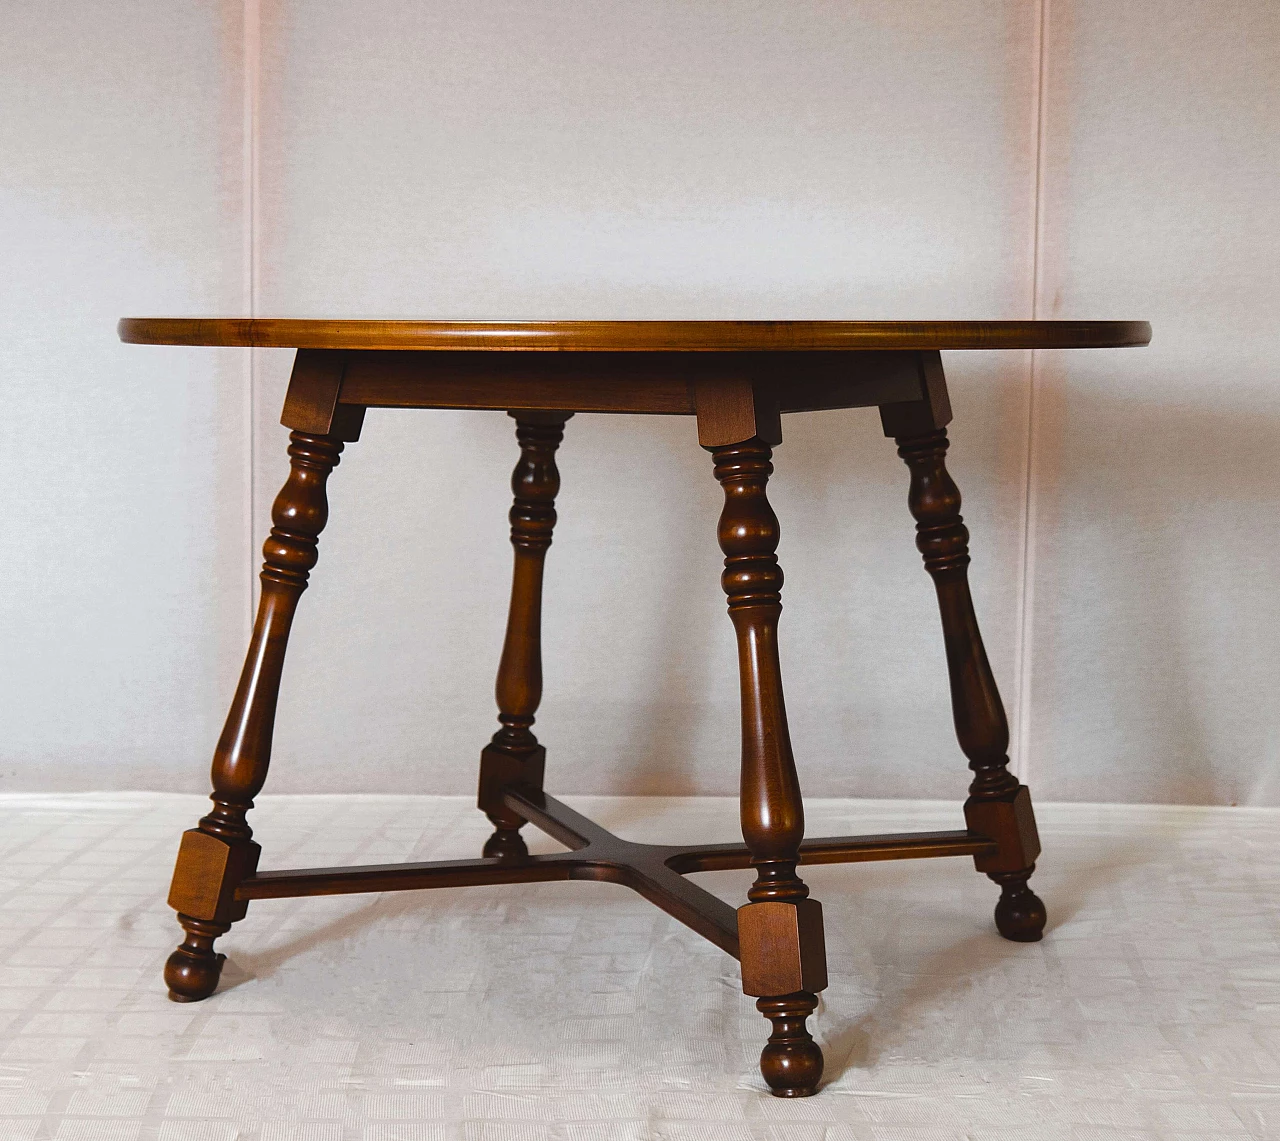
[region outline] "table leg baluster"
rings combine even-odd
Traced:
[[[317,541],[328,516],[326,481],[339,459],[344,443],[335,436],[293,432],[288,450],[292,469],[272,508],[273,526],[264,546],[261,599],[245,665],[215,753],[212,768],[213,810],[183,836],[169,897],[187,937],[167,961],[164,974],[172,1000],[193,1002],[209,996],[217,986],[224,957],[213,950],[214,941],[247,913],[247,902],[233,898],[237,885],[255,872],[260,851],[245,817],[267,776],[279,685],[294,610],[317,560]]]
[[[956,733],[974,775],[964,809],[968,828],[998,841],[998,853],[975,857],[975,866],[1002,887],[995,913],[997,928],[1006,939],[1027,942],[1039,940],[1046,922],[1045,906],[1027,885],[1040,849],[1028,789],[1007,769],[1009,734],[1005,713],[978,627],[967,578],[969,536],[960,515],[961,495],[944,464],[949,443],[945,427],[921,434],[895,437],[899,453],[912,473],[908,505],[917,523],[917,544],[936,589],[943,625]]]
[[[823,1055],[804,1025],[817,1004],[816,992],[827,986],[821,907],[796,872],[804,825],[802,801],[789,738],[778,655],[777,634],[783,576],[775,553],[779,538],[779,523],[767,499],[766,484],[772,470],[770,446],[755,440],[712,449],[716,474],[726,498],[717,533],[726,559],[722,582],[737,637],[741,685],[742,719],[741,819],[743,835],[758,875],[738,916],[744,993],[758,997],[757,1007],[772,1023],[773,1031],[761,1057],[761,1072],[776,1096],[804,1096],[815,1093],[823,1068]]]
[[[519,858],[529,855],[519,829],[527,822],[502,801],[504,787],[517,782],[532,788],[542,789],[546,753],[531,730],[542,694],[541,636],[541,605],[544,562],[556,521],[555,500],[561,482],[554,458],[571,412],[513,412],[521,454],[511,477],[514,502],[510,512],[511,540],[514,550],[513,579],[506,634],[495,688],[501,727],[482,752],[478,803],[496,829],[483,848],[485,858]]]

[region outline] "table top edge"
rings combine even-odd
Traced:
[[[133,344],[350,350],[481,351],[726,352],[1072,348],[1135,347],[1150,343],[1151,325],[1143,321],[429,321],[354,319],[125,317],[117,323],[119,340]]]

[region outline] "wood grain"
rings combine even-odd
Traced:
[[[121,341],[143,344],[390,350],[546,351],[699,352],[901,349],[1005,349],[1118,347],[1148,344],[1151,334],[1149,323],[1136,321],[466,321],[128,317],[117,324]]]
[[[357,442],[363,424],[365,407],[355,402],[339,403],[348,361],[345,354],[306,349],[297,351],[281,417],[282,426],[310,435],[332,435],[345,442]]]
[[[288,449],[291,472],[272,505],[272,528],[264,545],[260,603],[242,674],[214,754],[212,769],[212,809],[183,840],[173,878],[170,902],[179,909],[179,921],[188,936],[166,962],[165,978],[174,1001],[196,1001],[210,995],[218,983],[223,957],[213,952],[213,940],[246,914],[246,905],[234,897],[237,883],[255,870],[260,850],[246,816],[266,779],[271,755],[278,694],[293,616],[318,556],[318,539],[328,519],[327,481],[345,445],[338,437],[293,431]]]
[[[740,955],[739,927],[741,914],[704,889],[682,879],[691,872],[748,868],[752,856],[745,844],[675,845],[635,843],[616,836],[542,790],[515,781],[502,790],[501,801],[507,810],[534,825],[570,850],[553,854],[356,866],[257,871],[240,878],[234,892],[235,900],[305,897],[494,884],[566,880],[612,882],[634,889],[736,958]],[[939,858],[995,852],[998,844],[989,838],[968,831],[817,838],[802,842],[800,853],[803,863],[844,863],[910,857]],[[795,961],[802,979],[820,978],[811,931],[808,948],[797,948]],[[816,915],[810,910],[803,920],[811,926]]]
[[[760,1058],[762,1076],[776,1096],[797,1097],[815,1094],[823,1068],[823,1055],[806,1028],[805,1018],[816,1006],[815,992],[827,985],[821,908],[797,873],[804,827],[803,805],[787,724],[777,637],[784,577],[775,553],[781,536],[778,520],[767,498],[767,481],[772,472],[771,449],[763,439],[752,439],[712,449],[715,476],[725,494],[717,534],[725,559],[721,582],[737,639],[741,701],[741,760],[740,813],[742,833],[757,875],[738,918],[744,992],[760,997],[759,1009],[773,1022],[774,1031]],[[703,411],[699,406],[699,428],[702,435]]]
[[[1040,849],[1029,793],[1008,770],[1006,719],[973,612],[967,579],[968,543],[957,489],[944,463],[951,410],[940,354],[943,350],[1117,347],[1149,342],[1146,322],[476,322],[127,318],[118,325],[122,341],[149,344],[284,347],[298,350],[282,420],[291,433],[291,473],[273,508],[273,528],[264,549],[261,603],[246,664],[214,759],[212,810],[183,840],[170,898],[186,936],[165,966],[171,998],[194,1002],[214,992],[224,959],[214,945],[255,899],[567,879],[604,881],[628,886],[741,961],[744,985],[772,1026],[760,1070],[777,1096],[803,1097],[816,1092],[824,1060],[805,1023],[827,981],[822,913],[796,869],[805,864],[967,855],[1002,888],[995,924],[1006,939],[1033,941],[1045,927],[1045,907],[1027,885]],[[290,626],[327,517],[326,482],[346,442],[356,439],[367,406],[505,409],[516,418],[521,457],[513,474],[512,540],[516,559],[507,632],[497,686],[500,728],[482,755],[479,803],[497,829],[478,860],[261,872],[247,814],[268,773],[277,696]],[[742,709],[741,845],[644,845],[621,840],[542,792],[545,752],[531,732],[541,693],[541,582],[560,483],[554,459],[566,419],[576,411],[697,415],[700,443],[712,453],[725,502],[717,533],[726,560],[722,583],[737,636]],[[974,772],[963,831],[803,840],[804,809],[788,734],[777,643],[783,576],[776,557],[780,527],[766,495],[773,445],[781,440],[780,413],[875,405],[911,474],[909,505],[940,606],[957,736]],[[757,875],[739,911],[684,877],[689,872],[749,868]],[[518,830],[528,821],[571,849],[551,856],[530,856]]]
[[[691,415],[698,412],[702,421],[713,411],[708,394],[742,392],[747,412],[768,411],[775,422],[778,412],[918,403],[927,391],[928,360],[939,354],[907,351],[812,352],[652,353],[589,351],[566,353],[472,353],[452,350],[427,353],[390,350],[299,350],[298,358],[331,357],[328,374],[341,376],[341,406],[537,410],[556,408],[583,412]],[[759,419],[754,428],[741,433],[712,431],[700,441],[705,445],[741,441],[756,435],[775,443],[781,439],[776,426]]]
[[[556,521],[555,499],[561,483],[554,457],[563,437],[565,424],[572,413],[527,411],[515,413],[520,456],[512,474],[513,505],[509,513],[514,560],[506,633],[495,688],[500,727],[481,754],[478,803],[496,829],[483,848],[484,857],[511,858],[529,854],[519,831],[526,820],[506,807],[501,797],[505,786],[514,782],[541,789],[546,754],[532,730],[542,693],[541,611],[544,564]]]
[[[1009,732],[1005,713],[977,622],[968,581],[969,537],[960,512],[961,495],[944,462],[949,443],[945,427],[919,435],[896,437],[898,452],[912,474],[907,504],[917,524],[917,546],[935,586],[942,623],[956,736],[974,774],[965,808],[969,828],[998,840],[999,852],[975,857],[975,865],[1003,887],[995,912],[997,928],[1006,939],[1022,942],[1039,941],[1046,922],[1046,908],[1027,885],[1040,849],[1028,791],[1008,769]]]

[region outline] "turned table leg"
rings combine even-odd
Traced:
[[[945,425],[919,432],[909,430],[928,426],[884,409],[886,434],[893,435],[911,475],[909,508],[917,523],[917,545],[935,585],[941,614],[957,738],[974,774],[964,811],[968,828],[998,841],[997,853],[975,857],[975,866],[1002,887],[994,918],[999,932],[1007,939],[1029,943],[1040,939],[1046,922],[1045,906],[1028,885],[1040,847],[1028,789],[1007,769],[1009,734],[1006,717],[980,634],[967,579],[968,533],[960,515],[961,494],[944,466],[948,442]],[[906,426],[908,435],[894,431]]]
[[[237,885],[255,871],[260,851],[245,817],[267,776],[280,680],[291,623],[298,602],[317,559],[317,539],[327,520],[326,482],[344,447],[337,435],[312,435],[294,430],[289,439],[290,474],[272,506],[273,526],[264,546],[261,599],[245,664],[212,764],[213,810],[183,835],[169,897],[187,937],[167,961],[164,974],[172,1000],[195,1001],[208,997],[216,988],[225,956],[214,952],[214,941],[246,914],[247,903],[233,898]]]
[[[529,855],[519,829],[527,822],[501,801],[504,787],[515,782],[542,789],[546,753],[531,730],[542,693],[541,639],[541,605],[544,562],[556,520],[554,502],[561,481],[554,459],[570,412],[513,412],[521,454],[512,474],[513,505],[509,514],[514,558],[512,588],[505,639],[496,684],[500,728],[482,752],[478,804],[495,827],[482,852],[488,858],[519,858]]]
[[[771,448],[758,438],[746,442],[712,448],[716,477],[724,489],[725,503],[718,527],[719,543],[726,557],[722,582],[737,637],[741,688],[742,730],[741,827],[757,877],[737,915],[744,992],[758,998],[757,1007],[774,1028],[761,1057],[761,1072],[775,1095],[790,1097],[814,1094],[823,1069],[823,1055],[806,1028],[806,1020],[816,1007],[816,993],[827,986],[821,907],[796,872],[804,825],[802,800],[789,739],[778,655],[777,634],[783,576],[775,553],[780,529],[765,492],[771,470]]]

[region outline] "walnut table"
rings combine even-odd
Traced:
[[[1151,329],[1139,322],[461,322],[129,318],[118,326],[123,341],[146,344],[291,347],[297,352],[281,420],[290,430],[291,473],[275,501],[264,553],[261,600],[245,665],[212,763],[213,810],[183,835],[169,899],[186,934],[164,969],[172,999],[201,1000],[215,991],[224,957],[213,946],[255,899],[569,879],[625,884],[741,961],[743,988],[773,1027],[760,1061],[764,1078],[777,1096],[804,1096],[816,1091],[824,1061],[805,1024],[827,982],[821,908],[799,876],[798,864],[966,855],[1001,888],[995,927],[1008,940],[1037,941],[1047,920],[1044,906],[1027,885],[1040,849],[1029,794],[1007,768],[1007,722],[980,636],[967,583],[968,549],[958,490],[944,467],[950,411],[940,350],[1110,347],[1147,344]],[[500,409],[515,418],[520,454],[512,480],[513,587],[496,689],[500,727],[480,755],[478,803],[495,828],[479,859],[357,867],[258,871],[260,851],[245,817],[267,776],[277,696],[291,620],[317,558],[317,539],[327,520],[326,481],[370,407]],[[741,822],[744,843],[667,846],[624,842],[544,793],[544,751],[531,731],[541,692],[540,619],[543,562],[552,537],[559,480],[554,458],[568,419],[577,412],[691,415],[726,498],[717,533],[726,561],[721,582],[737,637],[742,709]],[[777,645],[783,576],[775,554],[780,528],[765,493],[786,412],[876,406],[911,475],[908,503],[940,606],[957,736],[974,774],[960,831],[804,840],[802,801],[788,734]],[[757,872],[746,903],[736,910],[683,877],[689,872],[749,867]],[[564,853],[531,857],[519,833],[530,822],[567,847]]]

